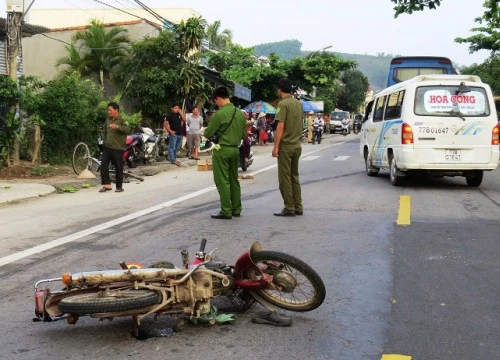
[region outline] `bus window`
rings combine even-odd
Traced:
[[[442,57],[397,57],[392,59],[390,66],[387,82],[388,87],[400,82],[407,80],[419,75],[440,74],[457,74],[457,72],[453,66],[450,59]]]

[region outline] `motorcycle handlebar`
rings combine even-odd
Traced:
[[[199,252],[205,252],[205,248],[207,241],[207,239],[203,238],[202,238],[200,246]]]

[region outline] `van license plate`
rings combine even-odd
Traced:
[[[461,155],[461,149],[445,149],[445,157],[446,161],[460,161],[462,160]]]

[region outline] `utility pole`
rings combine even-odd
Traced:
[[[24,6],[24,0],[6,0],[7,12],[6,30],[7,42],[7,52],[8,70],[10,78],[16,82],[18,79],[19,65],[22,60],[22,23],[25,17]],[[16,141],[14,152],[12,155],[13,165],[18,165],[20,162],[20,143],[18,139]],[[16,104],[10,110],[17,113],[16,116],[18,116],[18,105]],[[27,12],[34,2],[33,0],[25,12]]]
[[[8,0],[6,1],[7,9],[6,34],[7,38],[7,51],[8,71],[11,79],[17,82],[18,78],[19,62],[21,58],[21,53],[22,25],[21,20],[23,16],[23,1]],[[20,162],[20,144],[19,140],[16,140],[14,151],[12,155],[12,164],[17,166]],[[12,106],[10,111],[17,112],[17,104]]]

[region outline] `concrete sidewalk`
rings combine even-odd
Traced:
[[[44,179],[53,185],[22,181],[10,181],[0,182],[0,206],[10,203],[49,195],[55,193],[63,185],[68,185],[78,187],[84,183],[90,183],[93,185],[100,184],[99,179],[77,179],[76,175],[60,180],[57,182],[50,179]],[[126,170],[138,175],[145,177],[153,176],[161,172],[176,170],[193,166],[196,166],[197,162],[189,159],[184,156],[179,156],[178,160],[182,163],[180,168],[166,162],[154,163],[154,165],[142,165],[135,169],[126,169]],[[261,156],[271,156],[273,144],[266,146],[252,146],[252,152]],[[202,159],[211,157],[204,154],[200,154]]]
[[[54,193],[56,190],[56,188],[50,185],[34,183],[0,183],[0,204],[18,201],[31,198],[35,198],[48,195]]]

